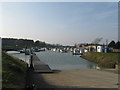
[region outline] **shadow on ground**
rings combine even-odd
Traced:
[[[68,90],[77,90],[75,89],[80,90],[118,90],[118,88],[96,88],[82,87],[72,87],[64,86],[64,87],[52,85],[46,82],[46,81],[42,75],[40,74],[51,74],[51,73],[55,74],[61,72],[60,70],[51,70],[54,72],[43,72],[45,73],[41,72],[34,72],[33,70],[29,70],[27,71],[26,82],[26,89],[30,90],[29,89],[35,90],[39,89],[38,90],[44,89],[43,90],[47,89],[52,90],[62,90],[60,89],[65,90],[63,89]]]
[[[43,73],[45,74],[58,73],[62,71],[58,70],[52,70],[52,72],[34,72],[33,70],[29,70],[27,71],[26,82],[26,88],[56,88],[60,86],[51,85],[46,82],[44,78],[41,74],[43,74]]]

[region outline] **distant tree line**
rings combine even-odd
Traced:
[[[3,50],[10,49],[18,49],[27,48],[36,47],[40,48],[47,47],[47,48],[54,47],[52,48],[57,47],[58,47],[58,45],[52,44],[48,44],[44,42],[38,40],[34,42],[34,40],[26,39],[21,39],[7,38],[2,38],[2,48]]]
[[[17,49],[28,48],[35,47],[42,48],[46,47],[47,48],[60,48],[71,47],[75,47],[73,46],[63,46],[59,44],[49,44],[38,40],[36,41],[28,39],[22,39],[8,38],[2,38],[2,48],[3,50],[10,49],[15,49],[19,50]],[[115,41],[111,41],[108,45],[109,48],[118,49],[120,49],[120,41],[116,42]],[[101,40],[101,37],[100,39],[96,39],[95,41],[97,42]]]
[[[120,49],[120,41],[116,42],[115,41],[111,41],[108,45],[109,48],[116,49]]]

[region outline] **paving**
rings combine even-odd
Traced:
[[[70,87],[75,88],[118,88],[118,84],[117,86],[118,80],[118,74],[110,72],[103,71],[92,69],[86,69],[84,70],[81,69],[77,70],[61,70],[63,71],[58,70],[54,70],[53,73],[43,73],[31,72],[29,75],[29,81],[28,81],[31,85],[33,84],[36,86],[34,87],[41,88],[57,88],[55,87],[60,88],[72,88]]]

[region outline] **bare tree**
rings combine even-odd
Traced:
[[[97,38],[92,42],[95,44],[99,44],[99,42],[104,38],[100,37],[102,38]]]
[[[101,37],[102,38],[97,38],[93,41],[94,45],[95,43],[96,49],[95,51],[97,52],[97,43],[98,45],[103,38]]]
[[[106,39],[106,44],[108,47],[108,39]]]

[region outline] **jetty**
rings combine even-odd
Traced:
[[[52,71],[48,65],[48,64],[43,63],[45,62],[40,61],[40,59],[34,54],[31,56],[33,60],[33,64],[34,72],[38,72],[43,73],[52,72]]]

